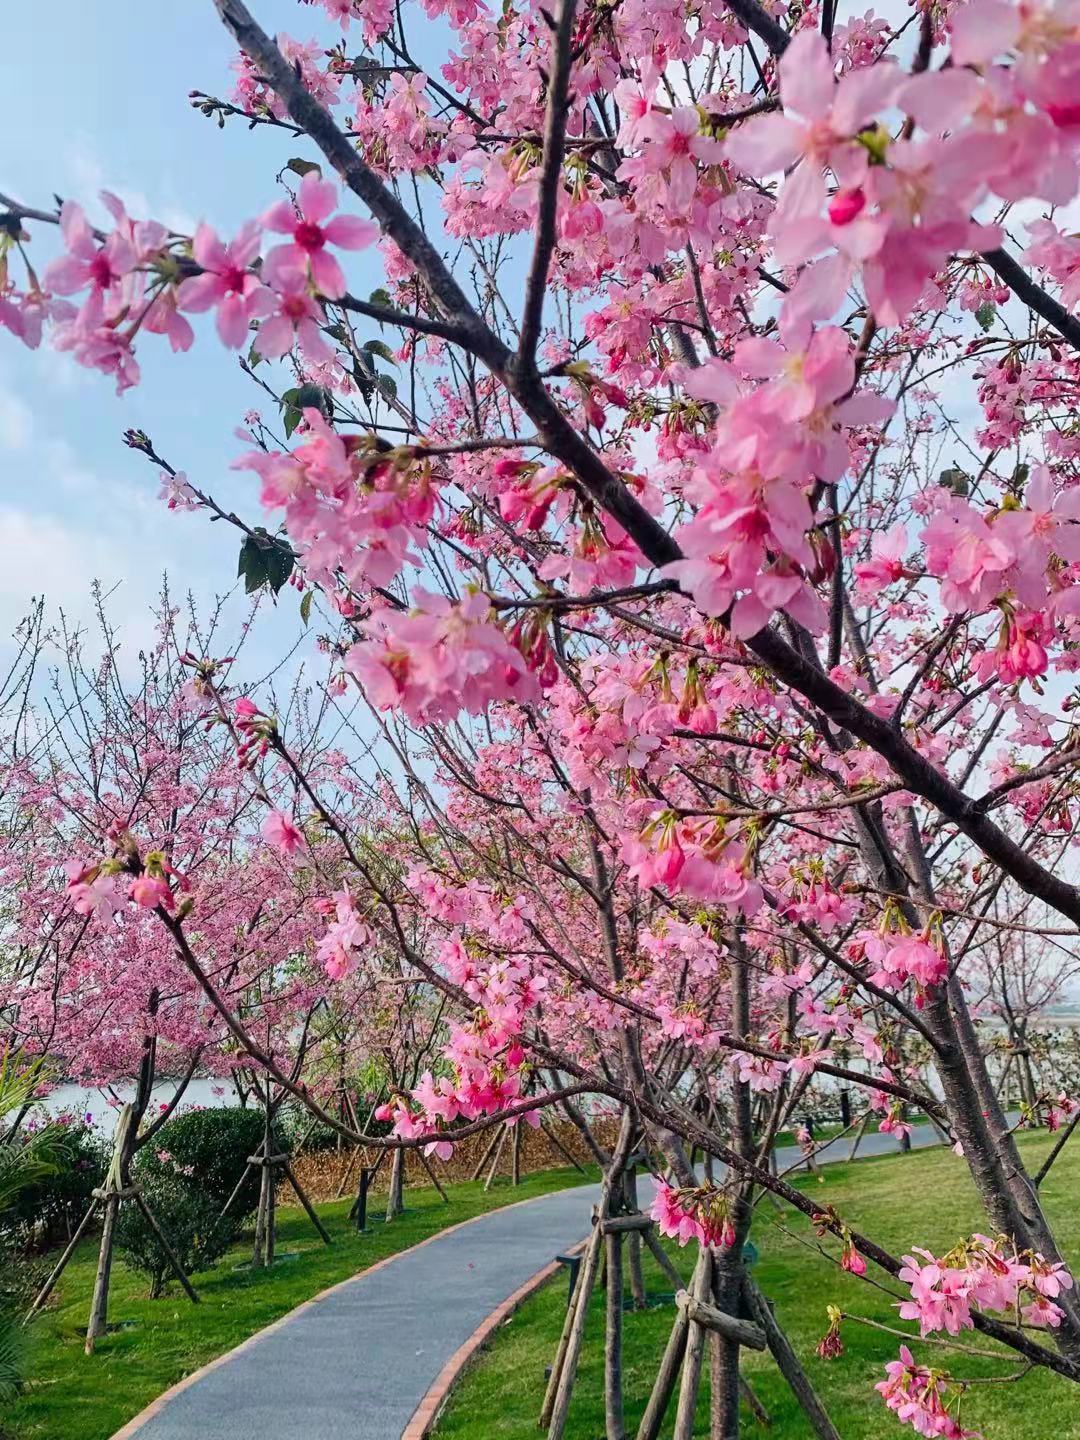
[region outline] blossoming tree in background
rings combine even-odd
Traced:
[[[250,516],[234,517],[141,431],[127,438],[161,470],[167,503],[237,523],[247,588],[299,586],[327,623],[328,707],[359,693],[372,715],[355,737],[365,762],[331,766],[305,730],[204,646],[191,662],[202,720],[239,758],[236,786],[260,811],[243,844],[310,872],[320,913],[305,944],[330,985],[364,973],[373,946],[446,1000],[447,1038],[438,1065],[388,1102],[400,1143],[445,1151],[460,1134],[593,1094],[619,1104],[625,1121],[605,1176],[608,1214],[624,1205],[621,1171],[639,1138],[664,1164],[655,1210],[663,1229],[702,1246],[698,1296],[731,1317],[752,1292],[740,1258],[755,1193],[766,1188],[833,1236],[844,1269],[893,1276],[922,1336],[976,1328],[1068,1381],[1080,1380],[1080,1304],[1031,1175],[1015,1145],[969,1004],[1000,942],[1075,945],[1073,702],[1080,540],[1073,397],[1078,376],[1080,242],[1067,231],[1080,147],[1080,20],[1073,4],[933,3],[900,17],[729,0],[540,6],[423,0],[442,47],[429,64],[415,53],[416,7],[321,0],[321,39],[269,38],[240,0],[215,1],[240,50],[233,95],[193,94],[208,117],[278,131],[287,189],[232,237],[176,234],[108,198],[105,230],[69,201],[56,213],[8,198],[0,322],[28,346],[47,341],[128,389],[144,346],[171,345],[180,382],[194,338],[238,350],[277,412],[253,416],[234,464],[255,477]],[[970,1172],[987,1224],[945,1256],[893,1255],[769,1171],[771,1142],[815,1077],[858,1088],[884,1128],[903,1133],[912,1106],[937,1122]],[[351,1134],[286,1068],[220,981],[211,925],[151,815],[134,817],[75,852],[67,902],[109,935],[114,907],[158,924],[163,962],[182,966],[235,1043],[274,1081]],[[963,1436],[958,1390],[904,1347],[878,1387],[887,1405],[922,1434]],[[729,1326],[711,1345],[713,1435],[737,1434],[739,1346]],[[377,244],[386,283],[366,300],[350,285],[353,252]],[[618,1366],[608,1357],[607,1434],[622,1435]],[[689,1162],[694,1147],[727,1170],[703,1181]],[[694,1395],[680,1400],[677,1435],[689,1436]]]

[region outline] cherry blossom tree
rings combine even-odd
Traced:
[[[258,478],[250,516],[235,515],[141,431],[126,439],[160,471],[165,501],[238,526],[247,588],[301,587],[305,623],[318,602],[329,672],[323,715],[354,729],[355,753],[338,756],[204,643],[186,660],[201,721],[234,756],[226,805],[260,812],[244,833],[244,857],[292,878],[306,985],[367,981],[371,952],[447,1003],[438,1061],[386,1101],[399,1145],[444,1150],[464,1135],[592,1095],[620,1107],[620,1142],[605,1154],[604,1217],[628,1208],[623,1172],[638,1141],[658,1157],[657,1223],[701,1247],[692,1314],[769,1314],[740,1261],[755,1192],[766,1189],[833,1237],[843,1269],[889,1275],[922,1335],[976,1328],[1067,1381],[1080,1380],[1080,1308],[1063,1255],[1014,1139],[971,1014],[993,944],[1076,947],[1080,894],[1072,878],[1080,494],[1071,403],[1078,376],[1080,243],[1066,229],[1078,186],[1080,23],[1072,0],[919,4],[906,19],[744,0],[488,7],[479,0],[392,7],[375,0],[320,0],[322,39],[269,38],[241,0],[214,0],[239,50],[230,97],[195,90],[192,103],[226,131],[261,125],[281,136],[285,189],[233,237],[176,234],[105,196],[105,229],[69,200],[56,213],[6,197],[0,322],[27,346],[48,341],[125,390],[138,382],[141,347],[169,343],[181,375],[199,313],[215,312],[202,341],[236,350],[273,412],[252,414],[234,465]],[[970,1173],[987,1225],[945,1256],[894,1255],[770,1171],[771,1142],[815,1077],[858,1089],[884,1129],[903,1134],[908,1106],[933,1117]],[[66,849],[68,905],[102,935],[143,924],[249,1063],[353,1139],[239,1004],[210,913],[228,867],[191,895],[159,814],[133,814]],[[905,1346],[878,1387],[887,1406],[922,1434],[964,1436],[959,1390]],[[730,1322],[712,1341],[713,1435],[738,1434],[739,1333]],[[387,278],[367,300],[350,288],[353,252],[376,245]],[[607,1435],[623,1434],[616,1353],[608,1353]],[[438,63],[416,58],[416,25],[437,21]],[[803,1384],[786,1340],[771,1330],[769,1346],[795,1387]],[[689,1436],[697,1384],[686,1384],[675,1433]],[[815,1396],[802,1393],[817,1434],[835,1433]],[[564,1424],[573,1364],[550,1419]]]

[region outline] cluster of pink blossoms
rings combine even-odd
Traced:
[[[175,352],[190,349],[195,334],[184,314],[215,310],[218,338],[229,348],[238,349],[247,342],[253,322],[260,322],[254,349],[266,359],[278,359],[299,343],[310,363],[325,363],[334,357],[319,328],[325,321],[320,299],[338,299],[346,292],[345,277],[328,246],[354,250],[369,246],[379,233],[373,221],[335,214],[336,187],[309,172],[301,182],[296,203],[278,202],[260,220],[247,221],[233,242],[225,244],[207,224],[200,225],[189,243],[158,222],[132,220],[117,197],[106,192],[101,197],[115,224],[105,235],[93,229],[80,205],[66,201],[59,215],[65,253],[47,266],[39,284],[32,271],[27,292],[15,298],[0,297],[0,322],[32,348],[40,343],[43,319],[51,321],[54,348],[71,353],[78,363],[114,376],[119,393],[139,382],[134,343],[139,332],[164,335]],[[257,268],[264,228],[288,237]],[[78,308],[60,296],[82,295]]]
[[[1040,1254],[1009,1252],[1004,1241],[976,1234],[940,1261],[923,1249],[917,1251],[925,1263],[908,1254],[898,1278],[910,1286],[912,1299],[899,1304],[900,1318],[918,1321],[922,1337],[943,1330],[954,1336],[973,1326],[972,1308],[1019,1317],[1024,1324],[1039,1327],[1057,1327],[1063,1314],[1053,1300],[1073,1286],[1073,1277],[1061,1262],[1048,1262]],[[886,1364],[887,1378],[875,1385],[889,1409],[921,1435],[961,1440],[976,1433],[962,1429],[957,1416],[961,1391],[952,1392],[948,1374],[916,1365],[908,1346],[900,1346],[899,1359]]]
[[[64,893],[76,914],[96,917],[100,923],[107,923],[129,900],[139,908],[175,910],[177,902],[173,887],[184,890],[188,882],[173,868],[163,850],[146,853],[134,876],[124,858],[111,858],[87,864],[73,859],[64,863],[68,878]],[[124,850],[130,850],[130,844],[124,844]]]
[[[1047,1262],[1041,1254],[1007,1254],[1003,1241],[977,1234],[939,1261],[927,1250],[917,1249],[925,1264],[908,1254],[898,1277],[911,1287],[911,1300],[900,1303],[900,1318],[918,1321],[922,1337],[942,1329],[953,1335],[973,1327],[972,1309],[1020,1315],[1024,1325],[1057,1328],[1063,1313],[1053,1300],[1073,1286],[1073,1277],[1061,1262]]]
[[[928,1437],[941,1437],[945,1440],[981,1440],[980,1433],[963,1428],[957,1416],[948,1406],[959,1404],[959,1392],[950,1394],[950,1380],[947,1374],[917,1364],[909,1348],[903,1344],[899,1351],[899,1359],[886,1364],[887,1379],[876,1384],[875,1388],[882,1396],[887,1406],[901,1422],[911,1425],[917,1434]]]
[[[914,986],[916,1003],[920,1008],[924,1005],[926,990],[946,982],[949,971],[949,963],[932,928],[920,933],[890,930],[886,919],[877,931],[861,930],[847,943],[846,951],[851,958],[870,967],[869,977],[873,983],[888,989],[897,990],[909,982]]]
[[[379,709],[399,708],[418,724],[452,720],[463,708],[471,714],[482,714],[493,701],[506,700],[529,701],[539,696],[538,683],[522,654],[491,619],[491,602],[480,592],[467,592],[458,604],[418,587],[412,593],[413,611],[383,610],[364,627],[367,638],[350,648],[345,658],[345,668],[357,678],[370,702]]]
[[[680,820],[669,810],[646,822],[638,836],[625,839],[620,857],[627,863],[631,875],[641,887],[660,886],[670,893],[720,904],[748,915],[756,913],[762,902],[761,886],[750,871],[751,850],[720,821],[695,818]]]
[[[736,1238],[731,1218],[730,1199],[723,1187],[707,1184],[691,1188],[678,1188],[656,1178],[654,1199],[649,1212],[662,1234],[678,1240],[681,1247],[694,1238],[703,1246],[732,1246]]]
[[[418,563],[416,552],[427,546],[425,529],[435,513],[436,497],[429,472],[406,466],[393,454],[388,456],[371,447],[370,437],[338,435],[317,407],[304,408],[303,442],[291,451],[254,449],[235,461],[234,468],[253,470],[261,479],[261,502],[268,512],[282,511],[290,540],[300,555],[308,578],[333,593],[340,580],[350,588],[386,586],[398,575],[407,561]]]
[[[316,947],[316,958],[332,981],[341,981],[363,956],[372,943],[374,932],[357,910],[355,897],[349,891],[339,891],[330,900],[322,902],[320,907],[327,916],[333,916]]]

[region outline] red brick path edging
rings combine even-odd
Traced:
[[[560,1261],[554,1260],[539,1270],[494,1310],[448,1360],[423,1398],[402,1434],[401,1440],[424,1440],[430,1433],[453,1387],[475,1354],[481,1349],[492,1333],[530,1297],[560,1270]],[[583,1240],[574,1245],[567,1253],[572,1254],[582,1249],[587,1242]]]

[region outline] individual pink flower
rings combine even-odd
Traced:
[[[1013,562],[1012,550],[977,511],[964,500],[954,498],[942,503],[920,537],[926,546],[926,569],[942,581],[942,600],[949,611],[955,613],[968,609],[981,611],[1001,589],[1003,574]]]
[[[291,242],[274,248],[265,259],[264,274],[275,289],[288,289],[290,273],[310,277],[316,288],[329,299],[339,299],[346,291],[345,277],[337,261],[326,249],[327,244],[354,251],[366,248],[378,238],[379,228],[374,222],[349,215],[338,215],[329,219],[337,204],[337,190],[333,183],[319,179],[313,171],[301,180],[296,206],[287,201],[279,201],[264,214],[263,223],[269,230],[291,236]]]
[[[250,268],[258,254],[260,246],[260,226],[252,220],[243,226],[234,241],[226,246],[212,228],[204,223],[197,228],[192,244],[193,257],[205,273],[185,279],[178,289],[178,304],[182,310],[201,312],[217,307],[216,326],[221,342],[229,348],[239,349],[246,343],[251,320],[266,313],[271,303],[270,293]]]
[[[875,534],[871,543],[871,558],[867,561],[859,562],[853,567],[860,594],[869,595],[876,589],[893,583],[904,576],[904,562],[908,545],[906,528],[901,524],[895,524],[884,534]]]
[[[103,240],[97,239],[80,204],[68,200],[60,209],[60,229],[67,253],[47,266],[43,277],[46,289],[60,295],[67,295],[90,287],[102,293],[117,288],[136,263],[136,254],[130,243],[119,230],[115,230]]]
[[[260,828],[260,832],[267,843],[288,855],[294,854],[302,848],[304,841],[303,832],[286,816],[279,810],[274,809],[267,814]]]
[[[130,891],[130,897],[138,906],[149,909],[160,907],[166,910],[172,910],[175,905],[175,898],[166,880],[162,877],[144,873],[133,881]]]
[[[779,62],[780,94],[784,113],[758,115],[741,124],[725,141],[726,155],[747,175],[766,175],[786,170],[801,158],[805,162],[786,180],[778,212],[780,223],[819,213],[825,197],[824,166],[840,164],[845,187],[857,186],[866,167],[866,151],[847,143],[880,111],[887,109],[902,77],[897,68],[882,63],[849,72],[836,82],[833,60],[821,35],[812,28],[798,31]]]
[[[260,324],[253,342],[254,350],[266,360],[280,359],[298,342],[306,359],[313,364],[332,364],[334,352],[319,328],[326,323],[325,312],[311,294],[306,277],[300,271],[288,271],[278,275],[274,295],[274,308]]]

